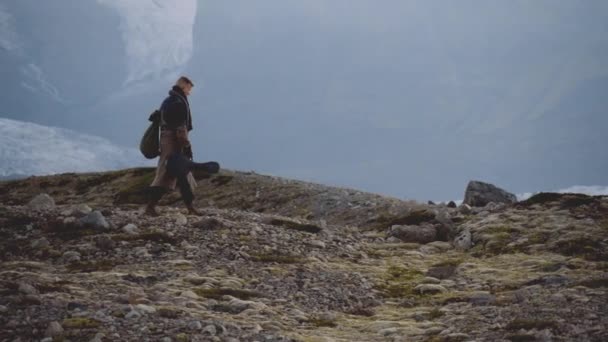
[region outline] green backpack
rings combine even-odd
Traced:
[[[161,112],[158,110],[156,110],[150,115],[149,120],[151,123],[144,133],[144,134],[140,142],[140,150],[144,157],[148,159],[154,159],[160,155],[160,149],[159,132],[160,120]]]

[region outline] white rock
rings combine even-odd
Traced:
[[[53,337],[61,335],[64,331],[63,327],[57,322],[53,320],[48,326],[45,332],[45,337]]]
[[[213,325],[208,325],[203,329],[203,333],[206,333],[212,336],[215,336],[217,334],[217,330],[215,326]]]
[[[51,210],[55,208],[55,202],[53,198],[47,194],[43,193],[38,195],[31,200],[27,205],[30,209],[35,210]]]
[[[129,235],[135,235],[139,234],[138,228],[136,225],[132,224],[126,224],[122,229],[123,232]]]
[[[308,244],[313,247],[321,248],[322,249],[326,248],[326,246],[325,242],[318,240],[313,240],[308,243]]]
[[[64,252],[62,258],[63,256],[64,261],[69,263],[72,262],[77,262],[81,260],[81,255],[79,252],[75,251],[67,251],[65,252]]]
[[[142,314],[135,310],[132,310],[124,316],[126,317],[124,318],[129,319],[137,319],[141,318]]]
[[[190,290],[186,290],[186,291],[181,292],[181,297],[192,299],[198,299],[200,298],[197,294]]]
[[[187,224],[188,222],[188,220],[186,216],[180,213],[179,213],[175,215],[175,221],[176,225],[180,225],[182,226]]]
[[[443,293],[448,291],[446,288],[440,285],[434,284],[420,284],[413,289],[421,294],[426,294]]]
[[[38,239],[31,242],[30,246],[34,249],[41,249],[46,248],[50,246],[50,243],[45,237]]]
[[[34,288],[31,284],[25,283],[19,283],[18,288],[18,290],[21,294],[22,293],[29,295],[34,295],[38,293],[38,292],[35,287]]]
[[[471,238],[471,234],[469,230],[465,230],[457,236],[454,241],[454,245],[456,249],[463,250],[467,250],[471,248],[472,244]]]
[[[80,204],[63,211],[61,214],[64,216],[74,216],[81,217],[86,215],[90,213],[92,210],[88,205],[84,204]]]
[[[98,333],[94,336],[95,337],[88,342],[103,342],[103,338],[106,336],[102,333]]]
[[[101,212],[97,211],[92,211],[92,212],[88,214],[79,220],[82,225],[88,226],[92,226],[93,228],[100,229],[109,229],[110,227],[109,223],[107,221]]]
[[[139,304],[135,306],[135,309],[141,313],[150,314],[156,312],[156,310],[154,307],[147,305],[143,304]]]
[[[188,324],[188,328],[192,330],[198,330],[202,329],[202,323],[199,321],[193,321]]]
[[[467,204],[461,204],[458,209],[460,213],[464,215],[468,215],[471,214],[472,210],[471,206],[470,206]]]

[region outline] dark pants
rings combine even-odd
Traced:
[[[215,162],[199,163],[194,162],[183,156],[182,154],[177,153],[169,156],[167,163],[167,173],[171,176],[177,178],[177,185],[183,200],[187,206],[191,206],[194,199],[194,195],[188,181],[188,173],[195,170],[201,170],[210,173],[217,173],[219,170],[219,164]],[[164,187],[149,187],[149,193],[150,201],[158,202],[167,191]]]

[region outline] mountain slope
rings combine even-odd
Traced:
[[[141,216],[141,190],[149,182],[153,169],[132,169],[102,173],[54,175],[0,183],[0,338],[96,340],[259,341],[449,341],[486,340],[499,341],[569,340],[602,341],[607,338],[608,261],[606,231],[608,224],[608,198],[579,195],[541,194],[511,206],[490,206],[470,211],[417,204],[348,189],[335,188],[252,173],[224,171],[214,177],[199,173],[198,202],[203,217],[186,216],[175,194],[164,201],[159,218]],[[434,227],[448,229],[448,235],[421,242],[417,239]],[[57,207],[42,199],[26,204],[40,192],[51,193]],[[461,249],[463,234],[469,232],[473,247]]]

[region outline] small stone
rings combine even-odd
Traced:
[[[458,208],[460,213],[464,215],[468,215],[472,213],[472,207],[467,204],[460,204],[462,205]]]
[[[192,299],[198,299],[200,298],[197,294],[190,290],[186,290],[186,291],[181,292],[181,297]]]
[[[488,292],[480,291],[481,292],[476,292],[469,296],[469,302],[475,305],[481,306],[485,305],[489,305],[493,304],[496,300],[496,297]]]
[[[441,282],[441,280],[433,277],[426,277],[422,279],[420,283],[423,284],[440,284]]]
[[[215,336],[217,334],[217,330],[215,329],[215,325],[211,324],[210,324],[203,329],[203,333],[210,334],[208,335]]]
[[[34,288],[31,284],[25,283],[19,283],[18,287],[18,291],[21,293],[28,295],[33,295],[38,294],[38,292],[35,287]]]
[[[187,224],[188,222],[188,220],[186,216],[180,213],[179,213],[175,215],[175,221],[176,225],[178,225],[182,226]]]
[[[103,234],[105,235],[100,235],[95,237],[95,243],[97,247],[103,250],[112,250],[115,246],[116,244],[114,240],[108,235]]]
[[[385,336],[388,336],[396,334],[399,332],[399,328],[393,327],[392,328],[388,328],[378,331],[378,334]]]
[[[135,255],[139,258],[147,258],[151,257],[151,254],[149,254],[148,247],[147,249],[144,245],[143,247],[138,247],[134,248],[134,251]]]
[[[98,333],[94,336],[95,337],[88,342],[103,342],[103,338],[106,336],[102,333]]]
[[[40,194],[35,197],[29,202],[27,206],[32,210],[40,211],[41,210],[51,210],[55,208],[55,202],[53,198],[47,194],[43,193],[44,194]]]
[[[161,342],[172,342],[172,339],[169,337],[163,337],[161,340]]]
[[[75,251],[67,251],[65,252],[64,252],[62,257],[65,262],[70,263],[75,262],[79,262],[81,259],[81,255],[79,252]]]
[[[135,235],[139,234],[138,228],[136,225],[132,224],[126,224],[122,229],[123,232],[129,235]]]
[[[62,326],[56,321],[52,321],[48,326],[45,332],[45,337],[53,337],[58,336],[62,334],[64,330]]]
[[[137,319],[141,318],[142,314],[135,310],[132,310],[124,316],[126,317],[124,318],[129,319]]]
[[[421,294],[433,294],[447,292],[448,290],[444,287],[440,285],[434,284],[420,284],[413,289]]]
[[[41,298],[37,295],[32,294],[28,294],[23,297],[21,303],[25,305],[40,305],[43,303],[42,302]]]
[[[137,304],[135,307],[135,309],[141,313],[149,314],[157,312],[155,311],[157,310],[153,307],[148,305],[142,304]]]
[[[46,337],[42,339],[41,338],[40,342],[53,342],[53,338],[50,337]]]
[[[457,208],[457,204],[453,201],[450,201],[447,205],[448,208]]]
[[[313,240],[308,243],[308,244],[313,247],[321,248],[322,249],[326,248],[326,244],[322,241],[318,240]]]
[[[50,246],[50,243],[45,237],[38,239],[31,242],[30,246],[34,249],[42,249],[46,248]]]
[[[0,313],[4,313],[8,312],[8,308],[6,306],[2,305],[0,305]]]
[[[192,330],[198,330],[202,329],[202,323],[199,321],[193,321],[188,324],[188,328]]]
[[[105,230],[110,228],[109,224],[101,212],[97,211],[92,211],[92,212],[88,214],[79,220],[80,223],[85,226],[89,226],[96,229]]]

